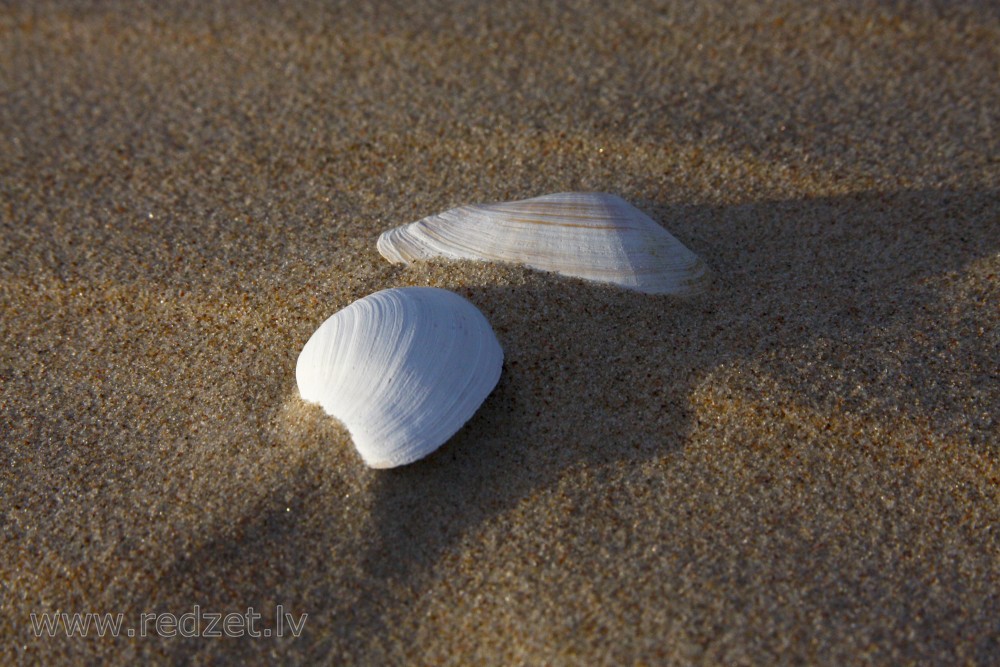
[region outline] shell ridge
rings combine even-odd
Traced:
[[[428,455],[451,437],[472,416],[495,385],[502,368],[502,351],[486,319],[473,305],[458,295],[436,288],[416,287],[384,290],[359,300],[328,318],[304,345],[296,366],[296,376],[303,399],[321,403],[325,411],[343,423],[365,462],[372,467],[390,467],[411,462]]]
[[[702,290],[709,274],[703,262],[655,220],[617,195],[602,193],[555,193],[518,201],[460,206],[386,232],[380,237],[379,250],[389,261],[400,255],[419,255],[420,259],[441,258],[507,262],[599,282],[605,282],[647,293],[689,295]]]

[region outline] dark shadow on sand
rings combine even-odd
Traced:
[[[472,527],[554,482],[570,467],[628,464],[680,450],[692,425],[688,399],[696,384],[713,368],[751,357],[761,358],[769,374],[811,391],[803,399],[821,403],[839,400],[842,411],[876,399],[886,413],[920,406],[940,433],[967,417],[948,410],[979,374],[997,393],[998,377],[990,364],[998,344],[995,331],[977,339],[958,329],[984,317],[975,307],[961,312],[930,281],[1000,251],[997,192],[867,192],[844,198],[769,202],[729,208],[682,207],[636,202],[704,257],[716,274],[709,293],[689,301],[637,294],[578,282],[572,299],[554,299],[550,276],[517,290],[471,285],[464,293],[492,322],[506,353],[503,379],[476,416],[443,448],[423,462],[378,474],[373,482],[374,520],[380,535],[364,557],[370,581],[406,581],[414,597],[440,555]],[[957,341],[982,362],[980,369],[956,368],[934,357]],[[886,347],[898,350],[899,367],[873,370],[867,363]],[[997,442],[995,426],[985,422],[974,432],[982,443]],[[596,365],[615,367],[602,385],[590,380]],[[831,385],[826,370],[838,364],[841,380]],[[787,361],[816,354],[813,365]],[[362,599],[381,607],[385,603],[373,595]],[[814,369],[814,377],[803,376],[802,367]],[[777,345],[785,354],[768,357]],[[647,363],[655,350],[657,365]]]
[[[952,192],[927,190],[798,201],[777,201],[727,208],[669,206],[658,202],[636,202],[702,256],[716,273],[709,293],[689,301],[638,294],[577,282],[570,291],[552,288],[563,279],[539,274],[518,290],[473,284],[462,292],[490,319],[506,352],[502,380],[474,418],[445,447],[421,462],[395,470],[365,472],[372,526],[353,557],[363,577],[341,571],[345,554],[335,527],[316,521],[288,519],[282,501],[266,498],[244,527],[205,546],[161,578],[160,586],[184,589],[177,599],[228,600],[225,580],[262,571],[253,594],[270,604],[277,586],[290,607],[327,616],[333,633],[282,653],[312,660],[323,657],[365,663],[401,659],[400,615],[408,614],[431,581],[436,562],[472,529],[555,482],[571,468],[623,465],[668,456],[682,449],[693,425],[689,396],[715,368],[752,358],[778,380],[808,389],[801,400],[823,404],[839,397],[849,411],[853,403],[898,412],[919,405],[939,433],[959,427],[949,406],[980,378],[990,382],[996,398],[995,331],[978,337],[966,335],[985,315],[977,306],[954,304],[936,281],[1000,250],[999,200],[996,192]],[[286,484],[301,499],[323,484],[305,461],[289,471]],[[957,340],[983,369],[955,368],[937,357]],[[878,350],[897,349],[899,365],[882,373],[865,366]],[[288,570],[295,553],[331,554],[306,571]],[[985,448],[996,441],[996,425],[985,422],[972,429]],[[172,660],[191,656],[197,646],[178,643],[170,646]],[[303,499],[297,516],[325,511]],[[829,383],[830,364],[842,366],[841,381]],[[345,604],[343,586],[361,586]],[[602,384],[592,381],[597,365],[604,368]],[[792,363],[803,355],[814,356],[812,364]],[[247,605],[244,591],[231,599]],[[335,495],[316,491],[318,501]]]

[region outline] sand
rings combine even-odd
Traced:
[[[599,2],[243,3],[22,3],[0,10],[0,662],[31,664],[243,663],[420,664],[997,664],[1000,645],[1000,10],[989,2],[702,2],[605,5]],[[342,426],[298,398],[293,369],[300,348],[323,319],[368,292],[409,284],[455,289],[483,310],[506,352],[503,379],[475,417],[444,447],[423,462],[389,472],[365,469]],[[467,263],[392,267],[374,249],[380,231],[460,204],[514,199],[574,189],[617,193],[648,213],[703,258],[715,274],[709,291],[693,300],[647,296],[523,269]],[[142,614],[180,615],[258,612],[271,637],[170,637],[168,621],[135,637]],[[119,637],[34,636],[31,614],[122,613]],[[300,636],[274,636],[280,614],[308,615]]]

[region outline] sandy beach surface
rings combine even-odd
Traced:
[[[998,664],[1000,653],[1000,7],[994,2],[641,2],[253,2],[192,2],[6,2],[0,6],[0,658],[3,664],[821,664]],[[364,468],[344,427],[298,397],[293,368],[302,345],[325,318],[371,291],[428,284],[462,293],[489,319],[506,354],[501,382],[470,423],[428,460],[387,472]],[[715,275],[708,291],[692,299],[644,295],[510,266],[433,262],[406,268],[388,264],[374,249],[380,231],[462,204],[518,199],[562,191],[611,191],[643,209],[704,259]],[[81,637],[36,624],[89,613],[123,615],[120,631]]]

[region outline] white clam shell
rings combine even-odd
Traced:
[[[378,251],[391,262],[407,264],[415,260],[438,258],[509,262],[598,282],[604,282],[651,294],[691,295],[703,290],[709,273],[702,260],[651,218],[618,196],[601,193],[558,193],[515,202],[463,206],[384,232],[378,240]]]
[[[369,466],[376,468],[397,467],[423,458],[448,440],[471,417],[498,382],[504,354],[488,322],[476,307],[457,294],[442,289],[414,287],[382,290],[356,301],[325,320],[305,345],[297,360],[296,379],[302,399],[320,404],[326,412],[346,425],[358,451]]]

